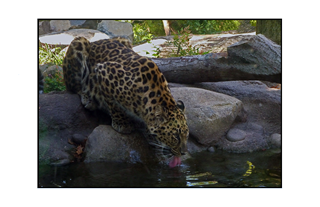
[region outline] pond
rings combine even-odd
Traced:
[[[282,187],[282,183],[281,179],[282,175],[282,163],[281,150],[268,150],[243,154],[234,154],[221,151],[211,152],[201,152],[193,154],[191,159],[183,161],[182,165],[174,168],[158,164],[154,165],[113,163],[104,162],[94,163],[83,163],[85,162],[74,163],[64,166],[39,166],[38,175],[38,188],[47,187],[53,188],[60,187],[83,187],[87,188],[96,187],[102,187],[107,188],[111,187],[124,188],[133,188],[170,187],[189,188],[208,187],[212,188],[219,187],[228,187],[232,188],[237,187],[274,187],[272,188]]]

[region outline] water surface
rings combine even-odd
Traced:
[[[190,159],[183,161],[182,165],[171,169],[167,166],[158,164],[152,165],[145,165],[141,163],[134,164],[114,163],[110,162],[88,163],[74,163],[64,166],[39,166],[38,179],[38,187],[120,187],[124,188],[137,187],[180,187],[187,188],[208,187],[212,188],[219,187],[281,187],[281,160],[282,162],[280,150],[268,150],[264,151],[242,154],[234,154],[218,151],[214,153],[206,152],[194,153]]]

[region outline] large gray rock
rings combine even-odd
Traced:
[[[171,92],[176,100],[182,100],[186,107],[186,113],[190,134],[200,143],[204,145],[210,145],[214,144],[227,132],[234,121],[241,111],[242,109],[242,102],[239,100],[230,96],[206,90],[194,88],[186,87],[178,87],[174,88],[171,88]]]
[[[53,20],[49,21],[39,21],[39,35],[42,35],[52,33],[59,33],[65,31],[67,31],[73,29],[92,29],[96,31],[99,20]]]
[[[41,43],[46,43],[50,45],[55,45],[68,46],[72,42],[75,37],[80,36],[87,38],[90,42],[93,42],[102,39],[109,39],[110,37],[104,33],[97,30],[87,29],[74,29],[63,32],[51,34],[41,35],[40,35],[39,39]]]
[[[149,145],[145,137],[141,133],[137,131],[129,134],[122,134],[117,132],[109,125],[100,125],[94,129],[88,138],[85,149],[85,157],[84,161],[89,163],[94,162],[100,162],[104,161],[132,163],[141,163],[146,164],[159,162],[153,150]],[[190,153],[201,151],[206,149],[206,148],[199,146],[192,141],[189,141],[187,146],[188,146],[189,153],[181,157],[182,162],[190,157]],[[164,165],[169,163],[170,159],[162,161]]]
[[[91,133],[93,129],[101,123],[110,123],[110,117],[103,115],[98,116],[83,107],[80,101],[80,97],[76,94],[71,94],[64,92],[58,93],[40,94],[39,97],[39,164],[68,163],[74,159],[72,152],[75,146],[68,144],[68,140],[72,138],[73,134],[80,134],[86,137]]]
[[[261,125],[264,129],[267,136],[269,136],[274,133],[278,133],[281,134],[281,85],[268,82],[254,81],[227,81],[225,82],[199,83],[194,85],[194,86],[202,88],[220,93],[226,94],[236,98],[242,101],[244,109],[247,113],[247,121],[255,123]]]
[[[152,162],[156,161],[156,157],[154,156],[154,152],[150,149],[148,144],[146,140],[141,134],[136,132],[129,134],[122,134],[117,132],[109,125],[100,125],[92,132],[88,138],[86,145],[85,152],[85,162],[111,161],[120,162],[136,163],[138,162],[145,163]]]
[[[46,34],[51,32],[50,27],[50,22],[48,21],[42,21],[40,22],[39,23],[39,35],[41,35]]]
[[[239,72],[243,72],[247,74],[251,74],[257,76],[255,77],[262,76],[260,77],[273,75],[271,76],[278,77],[273,80],[279,80],[276,82],[281,82],[281,64],[282,66],[281,57],[281,47],[267,38],[263,34],[259,34],[255,36],[250,36],[248,39],[244,39],[232,45],[227,48],[228,56],[227,61],[229,65],[234,65],[231,67],[238,68]]]
[[[50,30],[54,32],[59,32],[67,30],[71,27],[70,21],[68,20],[51,20],[50,23]]]
[[[133,43],[133,31],[132,26],[130,23],[114,21],[115,20],[102,20],[98,25],[97,29],[109,35],[114,36],[121,36],[128,37]]]

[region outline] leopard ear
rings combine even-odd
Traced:
[[[158,105],[156,106],[155,107],[155,123],[158,125],[162,123],[168,122],[167,121],[168,117],[168,113],[167,109],[164,106]]]
[[[180,100],[178,100],[177,103],[178,108],[183,112],[185,112],[185,108],[184,103]]]

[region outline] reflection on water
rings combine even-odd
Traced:
[[[70,165],[57,167],[53,166],[39,166],[39,187],[281,187],[281,152],[278,150],[266,150],[266,151],[243,154],[233,154],[222,152],[211,153],[209,152],[201,152],[193,155],[193,157],[183,162],[181,166],[173,168],[167,166],[161,165],[127,164],[119,163],[74,163]]]

